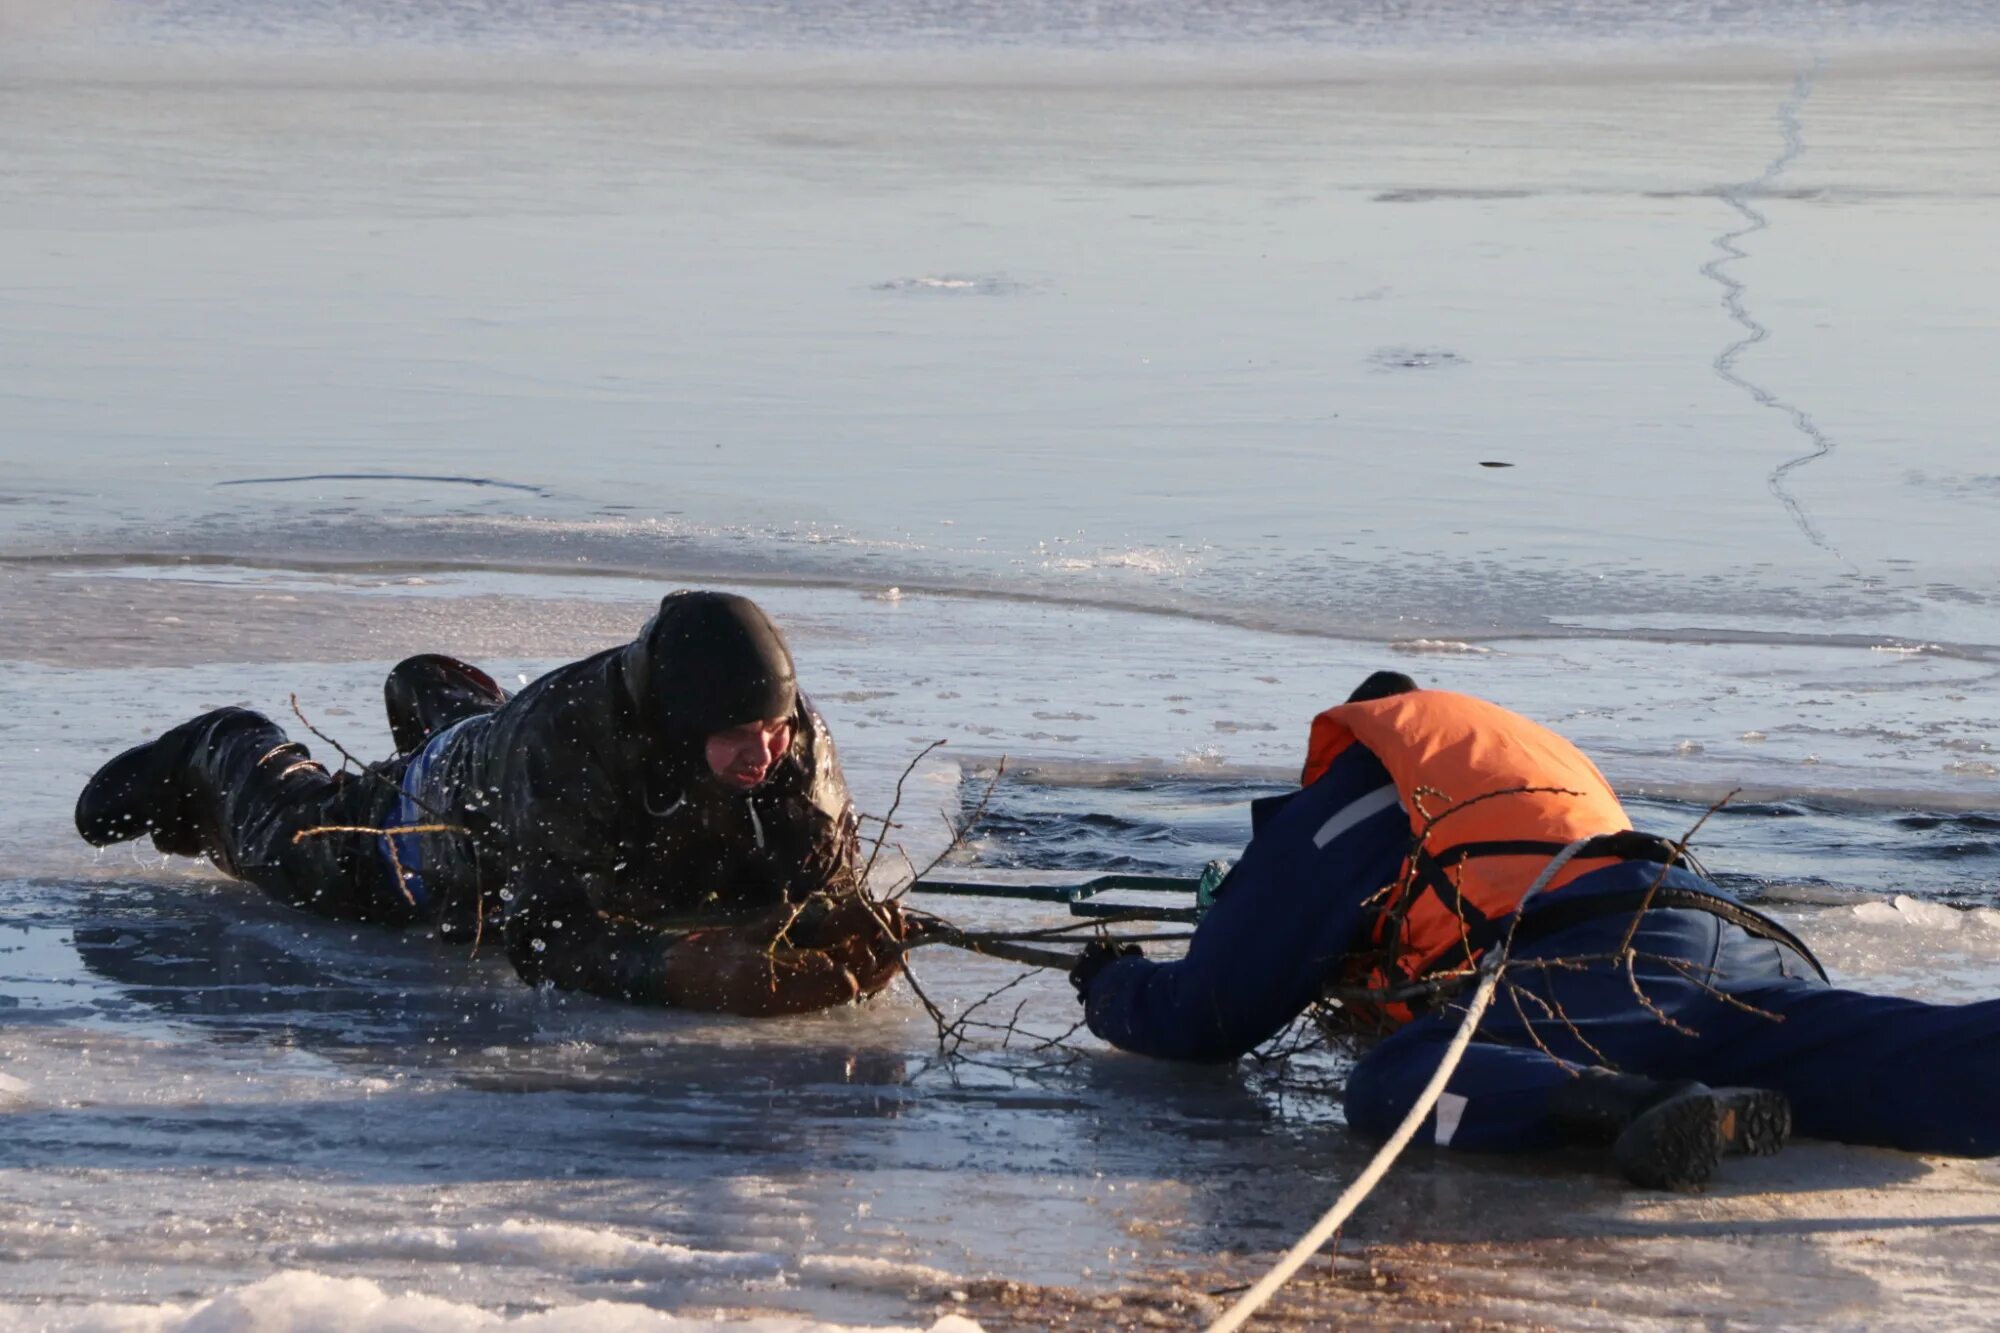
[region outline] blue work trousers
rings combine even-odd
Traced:
[[[1473,1151],[1540,1150],[1568,1141],[1548,1112],[1550,1094],[1580,1067],[1593,1065],[1663,1079],[1776,1089],[1791,1098],[1796,1132],[1806,1136],[1917,1151],[1979,1156],[2000,1154],[2000,999],[1964,1005],[1940,1005],[1837,988],[1822,982],[1794,952],[1702,910],[1648,911],[1633,940],[1634,966],[1599,961],[1576,968],[1536,964],[1615,953],[1632,920],[1621,914],[1569,927],[1515,950],[1513,966],[1419,1139]],[[1385,1138],[1400,1123],[1437,1067],[1462,1017],[1463,1002],[1399,1029],[1359,1063],[1347,1087],[1348,1123],[1360,1133]]]

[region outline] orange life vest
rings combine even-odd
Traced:
[[[1543,726],[1489,702],[1447,691],[1421,690],[1327,709],[1314,719],[1302,782],[1310,785],[1349,745],[1362,744],[1385,766],[1410,821],[1414,844],[1397,879],[1375,895],[1371,943],[1351,956],[1342,979],[1348,985],[1377,990],[1470,966],[1482,950],[1472,942],[1480,927],[1514,912],[1555,851],[1580,838],[1626,830],[1631,825],[1619,801],[1595,765],[1571,743]],[[1554,876],[1544,892],[1551,892],[1618,859],[1577,857]],[[1411,1006],[1399,1003],[1371,1006],[1392,1024],[1409,1021]]]

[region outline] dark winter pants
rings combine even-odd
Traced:
[[[407,924],[419,915],[398,890],[379,837],[363,833],[328,833],[297,837],[302,831],[333,826],[379,828],[389,824],[396,797],[392,781],[363,774],[330,775],[268,718],[246,709],[223,709],[196,720],[185,734],[169,733],[181,745],[179,777],[171,781],[181,817],[197,829],[202,851],[224,870],[292,906],[335,919]]]
[[[1654,1013],[1638,997],[1624,967],[1600,962],[1579,971],[1519,966],[1524,962],[1616,952],[1631,919],[1622,915],[1571,927],[1518,951],[1508,975],[1525,993],[1517,997],[1501,987],[1421,1138],[1474,1151],[1535,1150],[1565,1142],[1546,1112],[1550,1091],[1571,1077],[1569,1066],[1599,1065],[1657,1078],[1775,1089],[1789,1095],[1797,1132],[1807,1136],[1918,1151],[1982,1156],[2000,1153],[2000,1000],[1950,1007],[1826,986],[1790,951],[1698,909],[1647,912],[1633,944],[1642,957],[1633,972]],[[1347,1117],[1355,1130],[1385,1138],[1414,1104],[1458,1026],[1461,1010],[1450,1009],[1399,1030],[1361,1061],[1347,1087]]]

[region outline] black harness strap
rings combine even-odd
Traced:
[[[1420,852],[1421,857],[1440,867],[1457,865],[1469,859],[1488,856],[1531,855],[1549,857],[1561,851],[1566,844],[1539,840],[1494,840],[1468,842],[1455,845],[1433,855],[1427,851]],[[1579,855],[1589,855],[1587,850]]]
[[[1655,909],[1701,910],[1737,926],[1752,936],[1774,942],[1794,952],[1824,981],[1828,974],[1807,946],[1782,925],[1719,894],[1657,883],[1653,888],[1575,898],[1554,898],[1523,916],[1513,935],[1516,945],[1528,943],[1575,925],[1600,918]],[[1420,849],[1416,854],[1416,886],[1433,892],[1465,922],[1463,941],[1430,963],[1425,974],[1463,970],[1506,935],[1508,916],[1491,920],[1462,898],[1444,869],[1476,857],[1532,855],[1553,856],[1566,845],[1541,840],[1497,840],[1458,844],[1435,856]],[[1631,829],[1592,838],[1575,856],[1579,860],[1614,858],[1671,865],[1684,862],[1705,879],[1708,875],[1683,849],[1663,838]]]
[[[1502,936],[1509,912],[1496,921],[1464,898],[1448,870],[1476,857],[1533,856],[1549,858],[1561,852],[1567,844],[1541,840],[1480,840],[1458,844],[1434,855],[1421,845],[1413,853],[1412,893],[1406,901],[1413,902],[1427,890],[1461,921],[1461,940],[1429,963],[1425,974],[1463,970]],[[1630,859],[1668,860],[1672,853],[1671,843],[1630,832],[1596,837],[1577,853],[1579,858],[1625,855]],[[1627,846],[1621,839],[1639,839]]]
[[[1659,836],[1628,829],[1591,838],[1577,853],[1577,859],[1584,860],[1612,857],[1627,860],[1641,860],[1669,864],[1692,859],[1672,842]],[[1545,840],[1490,840],[1458,844],[1430,858],[1441,866],[1454,865],[1471,858],[1491,856],[1532,855],[1552,857],[1568,844]]]
[[[1807,946],[1784,926],[1719,894],[1663,884],[1650,889],[1638,889],[1565,900],[1558,898],[1523,917],[1513,939],[1516,946],[1543,938],[1578,924],[1605,917],[1634,914],[1642,910],[1680,909],[1704,911],[1738,927],[1754,937],[1773,942],[1794,952],[1824,981],[1830,980],[1823,966]],[[1497,933],[1487,943],[1498,943]]]

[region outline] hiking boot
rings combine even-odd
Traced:
[[[1782,1148],[1790,1132],[1790,1106],[1782,1092],[1751,1088],[1713,1089],[1694,1081],[1667,1082],[1605,1071],[1587,1071],[1553,1094],[1550,1113],[1583,1142],[1610,1143],[1614,1159],[1626,1178],[1641,1187],[1681,1191],[1699,1188],[1710,1179],[1724,1155],[1772,1155]]]
[[[384,695],[391,733],[399,754],[413,754],[432,736],[466,717],[493,711],[508,701],[508,694],[489,675],[474,666],[441,654],[421,654],[397,663],[385,681]]]
[[[208,713],[175,727],[153,741],[130,748],[103,765],[88,782],[76,802],[74,817],[78,833],[91,845],[101,847],[151,834],[156,847],[163,853],[193,857],[201,854],[204,846],[189,796],[189,766],[199,745],[212,743],[216,729],[232,726],[238,716],[256,725],[268,725],[260,715],[238,708],[225,708]]]

